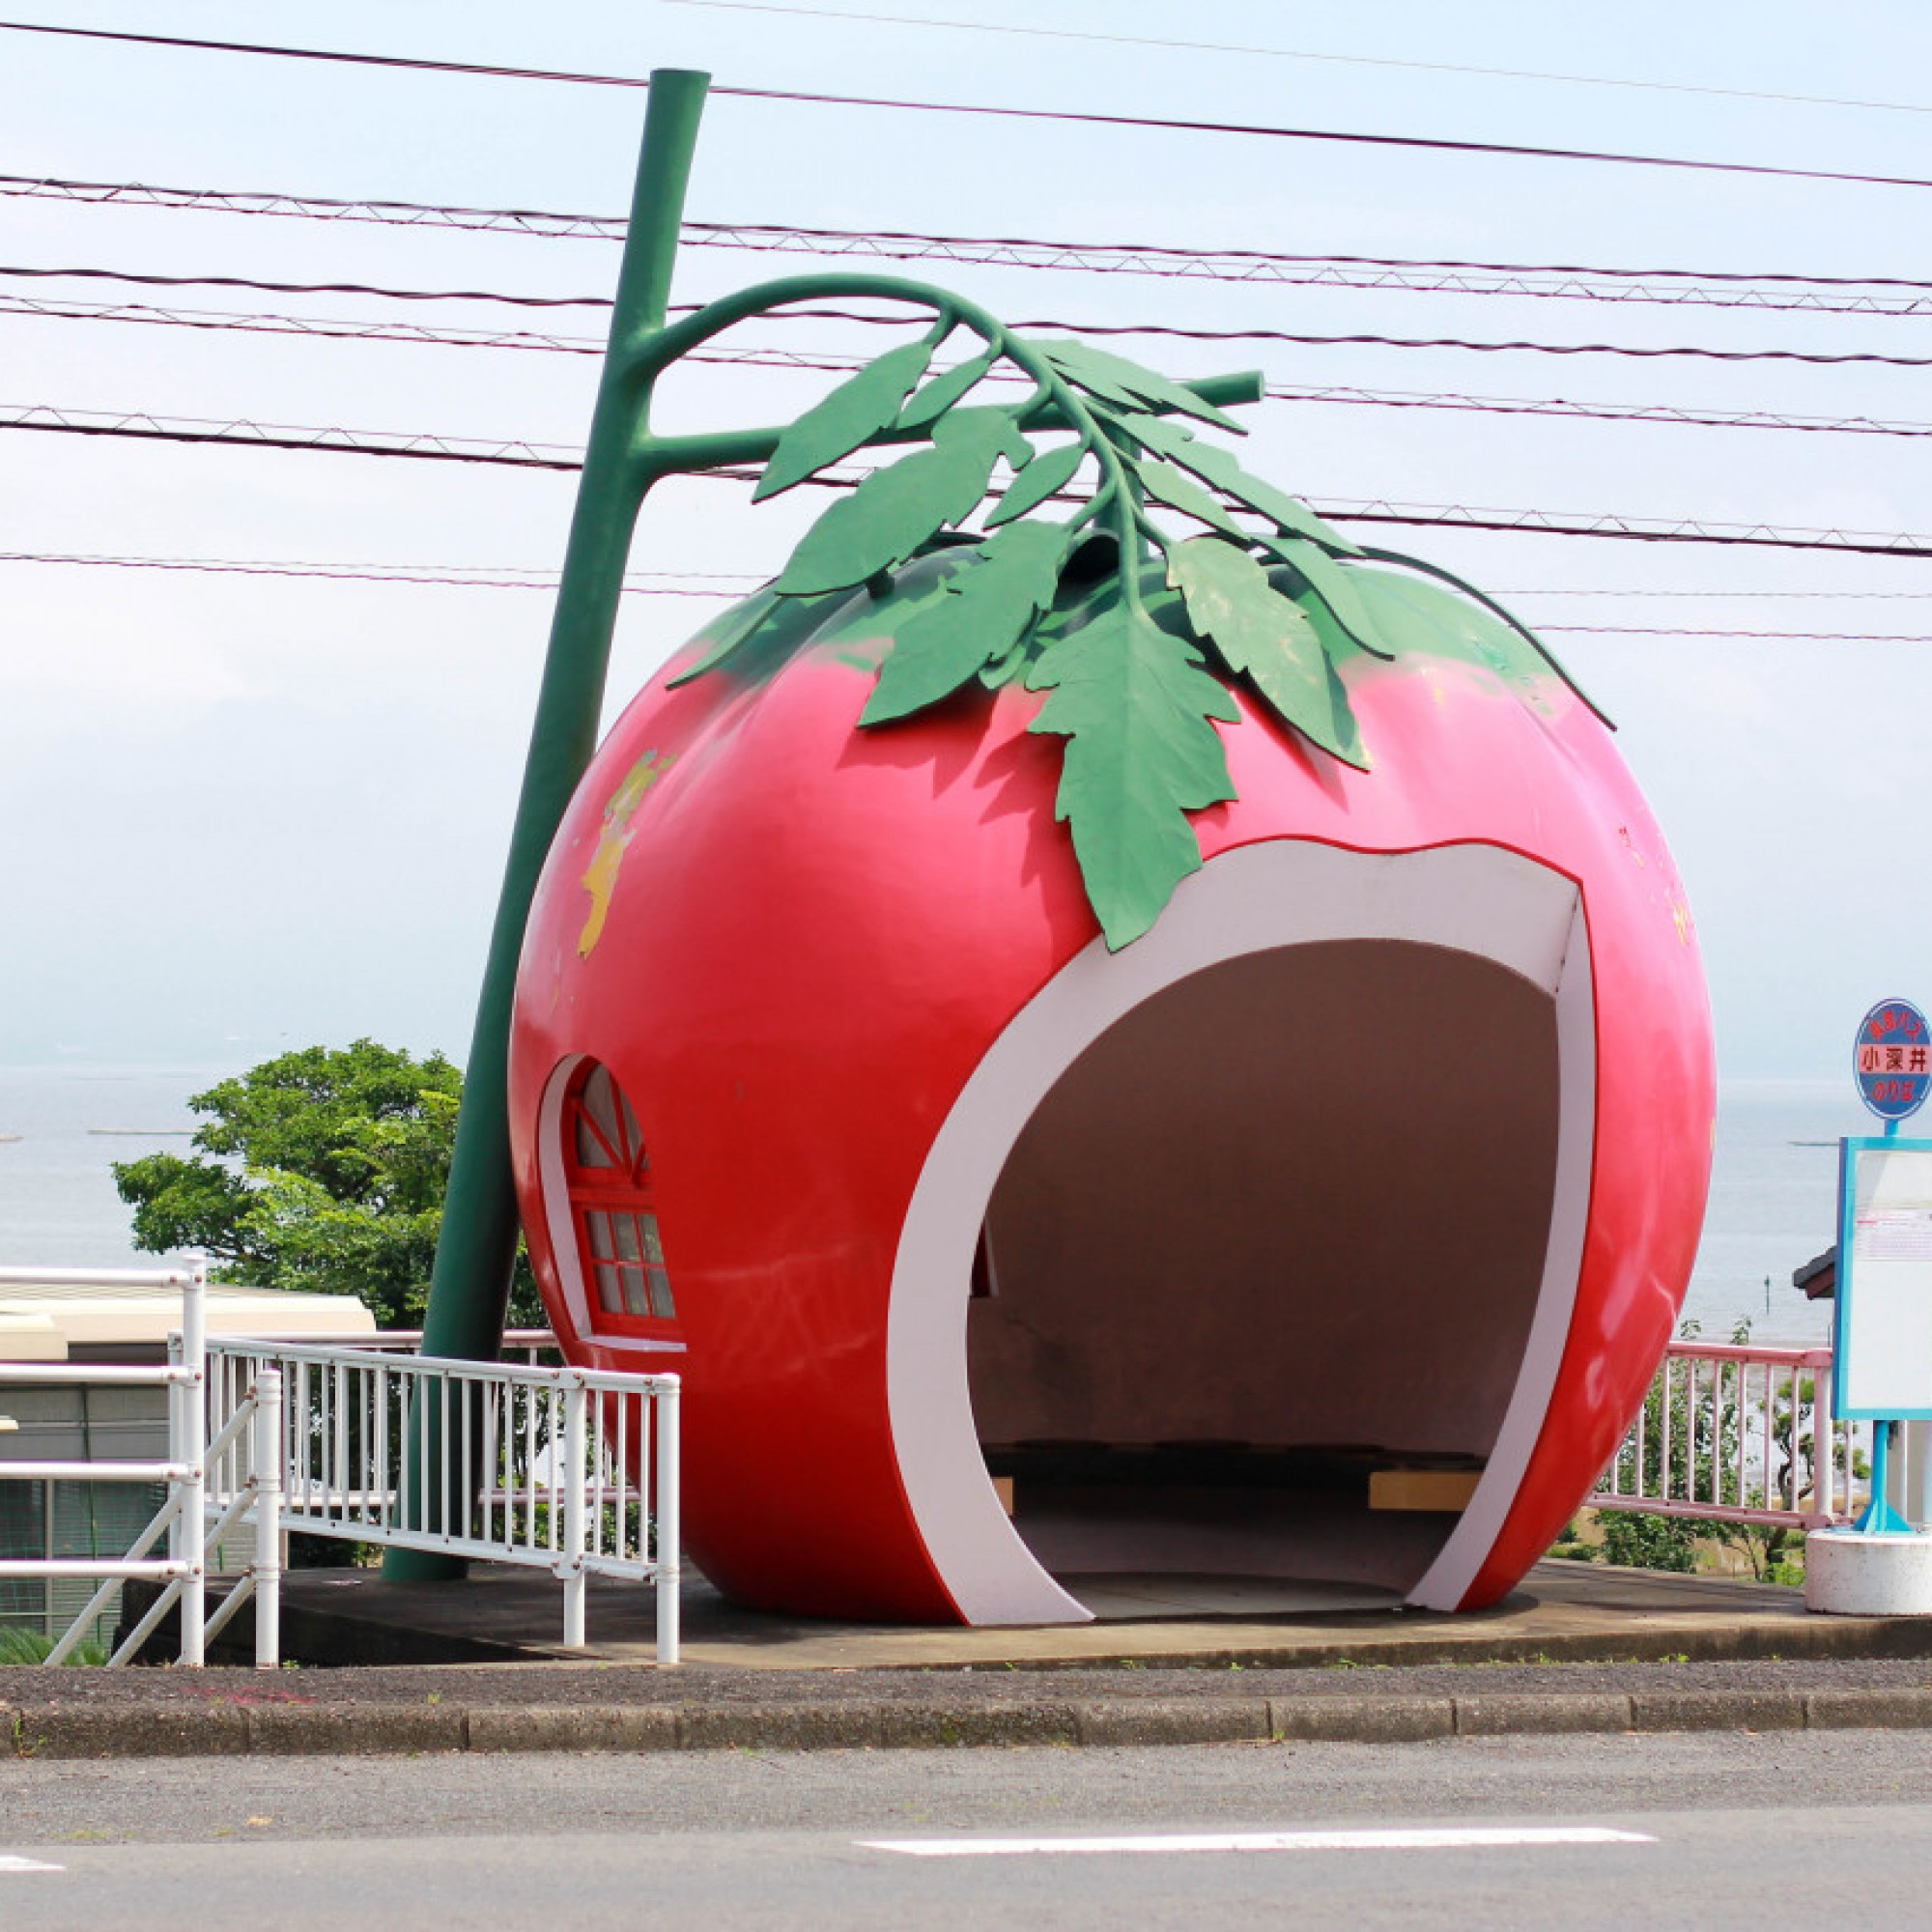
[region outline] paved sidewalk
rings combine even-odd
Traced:
[[[464,1584],[392,1586],[366,1573],[298,1573],[286,1613],[294,1649],[327,1623],[375,1645],[462,1641],[499,1660],[252,1671],[0,1669],[0,1734],[17,1757],[404,1751],[882,1747],[1415,1741],[1558,1732],[1932,1726],[1932,1621],[1809,1618],[1795,1593],[1723,1580],[1547,1563],[1503,1606],[1470,1617],[1306,1607],[1263,1615],[1256,1586],[1193,1586],[1174,1618],[1153,1612],[1074,1629],[935,1633],[825,1624],[736,1612],[700,1585],[689,1592],[686,1663],[659,1670],[648,1659],[649,1593],[598,1591],[590,1603],[591,1651],[549,1649],[561,1617],[554,1584],[486,1570]]]
[[[1551,1561],[1536,1565],[1520,1589],[1492,1609],[1463,1616],[1358,1606],[1363,1593],[1239,1578],[1110,1579],[1103,1590],[1083,1578],[1078,1594],[1102,1613],[1094,1624],[1012,1629],[908,1628],[789,1617],[738,1609],[698,1578],[687,1582],[682,1605],[686,1663],[750,1670],[1001,1667],[1030,1669],[1117,1665],[1304,1668],[1342,1665],[1856,1657],[1932,1657],[1932,1620],[1819,1617],[1806,1613],[1800,1591],[1741,1580]],[[583,1655],[614,1663],[654,1661],[655,1603],[650,1589],[590,1579],[587,1654],[561,1650],[561,1587],[541,1573],[479,1564],[463,1584],[390,1584],[376,1571],[296,1572],[286,1577],[282,1620],[285,1655],[338,1663],[488,1662]]]

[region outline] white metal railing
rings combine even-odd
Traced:
[[[316,1332],[277,1331],[274,1346],[310,1346],[389,1353],[419,1353],[424,1332],[421,1328],[395,1328],[378,1330],[345,1339],[340,1332]],[[541,1328],[506,1328],[499,1349],[499,1359],[519,1359],[527,1366],[562,1366],[561,1351],[553,1329]]]
[[[1861,1458],[1857,1430],[1832,1413],[1833,1350],[1712,1343],[1686,1338],[1672,1342],[1642,1409],[1587,1503],[1592,1507],[1725,1521],[1811,1529],[1847,1521],[1856,1514],[1854,1481]]]
[[[155,1270],[0,1269],[0,1285],[177,1288],[183,1296],[183,1327],[170,1337],[166,1366],[0,1363],[0,1386],[156,1386],[167,1389],[168,1453],[159,1460],[0,1460],[0,1481],[164,1484],[168,1492],[160,1508],[124,1554],[0,1558],[0,1579],[96,1579],[100,1587],[54,1643],[46,1662],[62,1664],[128,1579],[152,1579],[165,1586],[108,1660],[121,1664],[137,1653],[168,1611],[179,1605],[182,1664],[200,1665],[208,1643],[258,1590],[270,1607],[257,1615],[256,1662],[271,1668],[276,1660],[275,1580],[279,1567],[274,1448],[280,1435],[279,1378],[270,1370],[242,1391],[212,1442],[207,1430],[206,1265],[198,1262],[185,1268]],[[211,1620],[205,1607],[208,1555],[246,1514],[256,1521],[255,1561]],[[210,1516],[209,1466],[218,1459],[231,1471],[233,1492],[223,1508]],[[166,1537],[166,1555],[149,1553]]]
[[[101,1585],[49,1652],[49,1662],[64,1662],[126,1580],[146,1578],[163,1586],[109,1660],[118,1664],[136,1655],[169,1610],[180,1605],[182,1664],[202,1664],[208,1643],[250,1601],[255,1605],[255,1662],[278,1665],[283,1532],[289,1530],[547,1568],[564,1583],[564,1642],[583,1644],[588,1576],[655,1580],[658,1660],[676,1662],[680,1646],[679,1380],[526,1364],[451,1361],[387,1351],[418,1345],[419,1333],[387,1333],[355,1348],[206,1336],[206,1264],[160,1270],[0,1269],[0,1284],[178,1289],[184,1321],[163,1366],[0,1363],[0,1386],[118,1385],[167,1389],[167,1455],[150,1460],[0,1460],[0,1481],[164,1484],[166,1499],[124,1554],[0,1559],[0,1579],[88,1577]],[[211,1618],[206,1605],[210,1554],[244,1523],[252,1527],[252,1559]],[[548,1330],[510,1332],[504,1345],[532,1357],[555,1345]]]
[[[673,1663],[679,1655],[679,1378],[392,1354],[376,1350],[225,1338],[212,1344],[212,1416],[219,1427],[265,1368],[277,1368],[283,1379],[283,1526],[288,1530],[549,1569],[564,1585],[564,1643],[584,1644],[586,1581],[590,1574],[656,1582],[657,1659]],[[229,1492],[226,1470],[211,1471],[217,1496]]]

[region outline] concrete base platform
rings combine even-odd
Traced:
[[[1932,1657],[1932,1619],[1807,1615],[1801,1591],[1745,1581],[1547,1561],[1533,1569],[1522,1590],[1492,1609],[1460,1616],[1402,1609],[1353,1587],[1288,1585],[1272,1579],[1142,1577],[1081,1578],[1082,1595],[1107,1614],[1094,1625],[1017,1629],[904,1629],[777,1616],[734,1607],[699,1579],[688,1580],[683,1603],[685,1660],[694,1664],[758,1670],[934,1669],[966,1666],[1044,1669],[1117,1664],[1277,1668],[1492,1662],[1706,1661]],[[584,1652],[563,1648],[561,1589],[550,1578],[528,1572],[479,1564],[464,1582],[391,1584],[374,1571],[299,1571],[287,1577],[282,1617],[285,1657],[312,1665],[530,1662],[567,1658],[639,1664],[654,1661],[655,1602],[650,1588],[592,1582]],[[244,1611],[222,1661],[246,1662],[250,1642]]]
[[[1807,1540],[1805,1600],[1810,1611],[1834,1615],[1932,1617],[1932,1534],[1867,1532],[1844,1527],[1814,1532]]]

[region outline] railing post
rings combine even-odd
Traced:
[[[1666,1351],[1662,1368],[1662,1400],[1660,1406],[1658,1498],[1667,1501],[1671,1495],[1671,1455],[1673,1435],[1673,1421],[1672,1358]]]
[[[1918,1527],[1932,1523],[1932,1429],[1923,1419],[1906,1422],[1902,1431],[1906,1478],[1900,1503],[1901,1513]]]
[[[654,1402],[657,1424],[656,1493],[657,1550],[656,1555],[656,1652],[659,1664],[676,1664],[680,1658],[681,1527],[680,1515],[680,1421],[681,1386],[677,1377],[668,1377]]]
[[[1818,1367],[1814,1375],[1813,1417],[1813,1445],[1816,1501],[1818,1512],[1829,1520],[1837,1517],[1837,1440],[1833,1409],[1833,1364],[1829,1362]],[[1850,1476],[1848,1456],[1846,1490],[1849,1497]]]
[[[255,1634],[255,1664],[258,1669],[279,1668],[279,1617],[281,1576],[281,1524],[283,1435],[282,1378],[278,1370],[263,1367],[257,1369],[254,1386],[255,1410],[252,1423],[255,1504],[254,1594]]]
[[[185,1411],[185,1388],[180,1381],[173,1381],[167,1389],[167,1461],[181,1465],[191,1460]],[[176,1563],[186,1560],[188,1531],[185,1520],[186,1492],[179,1483],[171,1483],[168,1493],[177,1505],[167,1529],[166,1545],[168,1558]],[[167,1363],[171,1369],[183,1369],[185,1357],[184,1336],[180,1330],[170,1330],[166,1343]],[[51,1513],[53,1494],[49,1485],[48,1505]]]
[[[585,1501],[586,1391],[580,1378],[564,1389],[565,1431],[561,1471],[557,1469],[553,1441],[553,1509],[558,1480],[563,1484],[564,1521],[563,1525],[564,1645],[582,1648],[586,1641]]]
[[[206,1315],[206,1264],[197,1260],[191,1266],[184,1292],[183,1365],[190,1378],[183,1386],[181,1409],[184,1433],[178,1460],[189,1466],[181,1512],[185,1560],[188,1565],[180,1602],[181,1664],[197,1667],[204,1663],[206,1613],[206,1498],[208,1456]]]

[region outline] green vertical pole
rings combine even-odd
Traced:
[[[425,1316],[423,1353],[468,1359],[494,1359],[500,1347],[520,1227],[509,1154],[507,1089],[508,1034],[515,978],[528,909],[554,832],[595,748],[621,584],[645,482],[631,454],[642,400],[635,372],[636,351],[665,326],[688,179],[709,76],[700,72],[662,69],[652,72],[640,155],[610,336],[570,533],[506,867],[477,1009],[441,1228]],[[465,1574],[462,1561],[427,1551],[391,1549],[384,1575],[397,1580],[441,1580]],[[416,1493],[434,1493],[440,1488],[440,1471],[416,1469],[411,1479]]]

